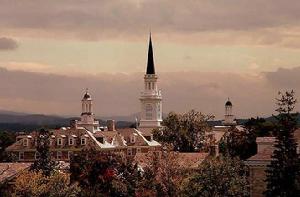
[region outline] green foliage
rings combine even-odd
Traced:
[[[252,133],[257,137],[262,137],[271,136],[273,135],[272,132],[274,130],[275,124],[274,122],[268,121],[266,119],[257,117],[258,118],[252,118],[247,121],[244,125],[247,130],[251,133]]]
[[[63,174],[58,172],[57,171],[48,176],[43,175],[43,171],[24,171],[21,175],[17,177],[14,187],[15,191],[12,196],[33,197],[74,197],[78,195],[81,189],[75,184],[70,184],[69,176],[67,174]]]
[[[0,161],[10,161],[12,160],[10,156],[11,155],[8,155],[5,151],[6,147],[7,147],[15,142],[15,134],[11,132],[1,131],[0,132]]]
[[[34,163],[31,167],[32,170],[39,171],[41,170],[43,174],[44,175],[48,176],[53,172],[54,168],[56,165],[55,161],[52,161],[51,159],[51,155],[49,150],[50,140],[50,133],[48,130],[42,129],[38,132],[37,141],[37,145],[36,150],[39,155],[39,157]]]
[[[182,192],[182,196],[195,197],[201,196],[202,197],[232,197],[237,196],[241,197],[245,196],[249,196],[249,185],[247,179],[247,171],[245,167],[241,161],[237,158],[223,157],[218,157],[216,158],[211,158],[205,161],[193,175],[187,179],[183,186]]]
[[[257,150],[256,141],[256,137],[253,132],[250,131],[246,129],[238,129],[234,126],[232,126],[224,135],[219,145],[220,151],[221,153],[225,155],[227,154],[231,156],[232,157],[238,157],[243,160],[247,159],[252,156],[256,154]]]
[[[99,196],[99,194],[106,196],[134,196],[137,186],[137,182],[141,176],[136,165],[134,165],[130,162],[126,163],[122,161],[122,158],[117,155],[112,154],[108,153],[100,153],[94,150],[85,150],[71,158],[70,168],[71,178],[72,182],[78,182],[82,189],[81,196]]]
[[[167,117],[163,121],[163,128],[158,130],[154,130],[154,138],[159,141],[171,145],[173,148],[173,150],[183,152],[194,152],[199,149],[203,148],[205,137],[205,132],[211,130],[207,122],[207,121],[212,119],[212,116],[206,116],[201,113],[194,110],[188,112],[183,114],[177,114],[173,112],[169,113]]]
[[[279,93],[280,98],[276,99],[278,108],[276,110],[279,114],[275,117],[277,120],[277,124],[274,132],[276,136],[275,149],[272,156],[272,160],[266,171],[267,175],[267,190],[265,193],[267,197],[284,196],[288,197],[291,196],[295,196],[300,193],[299,187],[297,187],[297,176],[299,180],[300,172],[300,160],[296,150],[296,142],[294,138],[294,132],[297,127],[297,119],[296,121],[297,114],[292,113],[294,109],[296,101],[294,97],[294,91],[290,91],[292,92]]]

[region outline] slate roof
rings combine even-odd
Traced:
[[[21,172],[27,169],[31,166],[31,163],[0,163],[0,183],[2,183],[4,182],[12,179]]]

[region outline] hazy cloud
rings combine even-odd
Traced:
[[[154,33],[171,35],[179,33],[189,33],[231,31],[242,31],[248,32],[280,27],[299,27],[300,23],[300,1],[296,0],[290,0],[288,3],[283,0],[254,0],[250,1],[246,0],[204,0],[198,1],[188,0],[184,1],[180,0],[156,0],[152,1],[142,0],[119,0],[115,1],[107,0],[59,0],[43,1],[29,0],[25,1],[9,0],[0,0],[0,28],[12,33],[18,32],[24,35],[40,35],[44,34],[55,37],[58,35],[86,39],[95,39],[103,37],[128,37],[147,33],[151,28]],[[263,35],[262,42],[267,43],[273,43],[272,38]],[[279,36],[272,33],[272,37]],[[247,36],[256,36],[247,34]]]
[[[3,50],[13,50],[17,48],[18,46],[17,42],[14,39],[5,37],[0,37],[0,51]]]
[[[21,71],[10,71],[2,68],[0,71],[0,109],[17,111],[64,115],[68,114],[75,115],[80,114],[80,101],[85,88],[88,87],[94,99],[95,113],[102,116],[107,115],[128,115],[139,111],[140,104],[138,99],[143,87],[143,73],[121,74],[122,73],[110,74],[88,75],[84,77],[51,74],[33,73]],[[159,86],[162,90],[163,96],[163,104],[164,112],[175,111],[182,112],[192,109],[196,109],[208,114],[213,114],[221,119],[224,112],[224,104],[229,96],[234,104],[234,110],[238,117],[245,117],[261,115],[269,115],[274,112],[274,100],[278,91],[286,88],[295,87],[296,93],[300,92],[300,86],[298,80],[292,83],[287,83],[283,86],[285,79],[290,81],[296,78],[295,70],[300,73],[300,67],[290,71],[280,69],[276,72],[270,73],[263,73],[255,75],[233,73],[211,72],[167,72],[159,74]]]

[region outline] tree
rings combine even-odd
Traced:
[[[267,120],[263,118],[258,117],[256,118],[252,118],[247,121],[244,125],[247,130],[251,133],[255,134],[256,137],[261,137],[272,136],[272,132],[270,132],[274,130],[275,123],[272,121]]]
[[[278,108],[275,110],[278,112],[278,116],[274,116],[277,120],[277,124],[274,133],[276,137],[275,145],[275,149],[272,156],[272,160],[266,171],[267,177],[267,189],[265,193],[267,197],[284,196],[295,196],[300,193],[300,191],[297,187],[297,183],[296,179],[300,172],[300,165],[299,156],[297,153],[296,148],[297,144],[294,138],[294,132],[297,127],[297,120],[296,122],[297,113],[293,113],[296,101],[294,97],[294,91],[287,92],[283,93],[279,92],[279,98],[276,99]]]
[[[182,196],[196,197],[200,196],[207,197],[220,197],[239,196],[241,197],[249,195],[248,190],[249,185],[247,179],[247,171],[243,163],[237,158],[225,157],[221,156],[216,158],[211,158],[205,161],[193,175],[189,177],[183,185]]]
[[[70,168],[71,178],[72,182],[78,182],[82,189],[81,196],[97,196],[101,195],[106,196],[134,196],[135,192],[137,188],[137,182],[140,177],[140,174],[136,165],[134,165],[130,162],[124,162],[120,156],[115,154],[109,153],[100,153],[92,149],[83,151],[76,155],[71,158]]]
[[[256,143],[256,137],[254,133],[244,128],[239,129],[234,126],[232,126],[224,135],[219,145],[220,151],[223,154],[229,154],[229,156],[234,157],[238,157],[243,160],[247,159],[252,156],[256,154],[257,150]]]
[[[202,148],[204,144],[205,138],[205,132],[210,130],[209,124],[208,126],[207,121],[212,119],[212,116],[207,116],[201,113],[194,110],[192,110],[184,114],[177,114],[173,112],[169,113],[167,117],[163,121],[163,128],[161,129],[154,130],[154,138],[163,143],[171,145],[175,151],[186,152],[194,152]]]
[[[57,171],[48,176],[45,176],[42,171],[25,171],[17,177],[15,183],[14,187],[15,191],[13,196],[34,197],[74,197],[78,195],[81,189],[75,184],[70,184],[70,177],[66,174],[60,173]]]
[[[15,142],[15,134],[11,132],[1,131],[0,132],[0,161],[10,161],[12,160],[11,155],[8,155],[5,151],[5,150],[7,147]]]
[[[48,130],[42,129],[37,133],[37,145],[36,150],[39,157],[34,163],[31,168],[33,170],[39,171],[40,170],[42,171],[43,175],[49,176],[54,169],[54,168],[56,165],[55,161],[52,161],[51,159],[51,155],[49,150],[50,140],[50,133]]]
[[[151,161],[143,169],[144,171],[142,179],[139,183],[139,187],[138,194],[143,194],[139,196],[163,196],[167,197],[178,196],[180,190],[180,186],[182,181],[185,177],[186,174],[183,167],[179,165],[177,157],[179,153],[177,152],[172,152],[166,148],[161,154],[153,153],[151,152],[147,154],[147,161]]]

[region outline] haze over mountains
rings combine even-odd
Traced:
[[[64,126],[69,126],[70,120],[75,119],[80,119],[80,117],[66,117],[54,115],[34,114],[25,113],[2,110],[0,110],[0,130],[16,131],[33,130],[41,127],[54,128]],[[133,115],[125,116],[102,117],[95,117],[99,119],[102,125],[105,125],[105,120],[112,119],[116,120],[116,126],[121,128],[122,127],[127,127],[131,126],[134,122],[137,114],[131,114]]]

